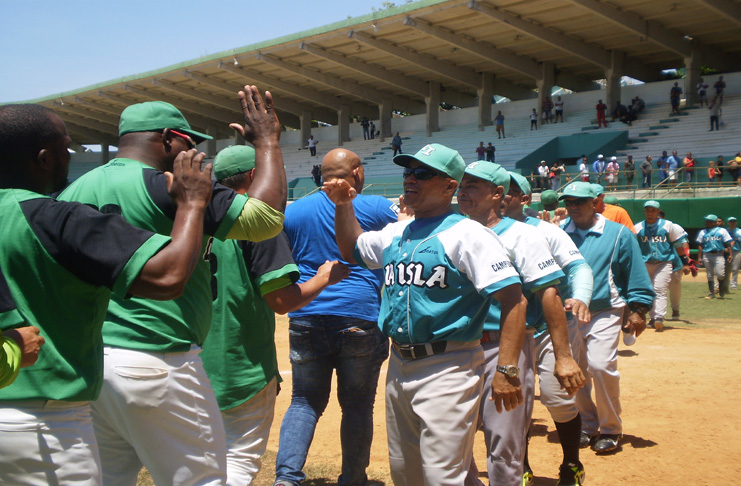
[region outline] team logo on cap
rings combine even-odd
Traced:
[[[467,167],[468,169],[472,169],[479,165],[479,162],[471,162]]]
[[[430,145],[428,144],[419,151],[422,154],[426,156],[430,156],[436,149]]]
[[[576,184],[572,184],[570,185],[569,185],[567,189],[570,190],[577,190],[578,186]]]

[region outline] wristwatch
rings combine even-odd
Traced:
[[[499,365],[496,366],[496,371],[502,373],[506,376],[510,378],[515,378],[519,376],[520,371],[518,367],[514,365],[507,365],[505,366]]]

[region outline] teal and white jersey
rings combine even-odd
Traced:
[[[732,249],[734,251],[741,251],[741,229],[737,228],[732,230],[731,229],[727,230],[733,239],[734,243]]]
[[[379,231],[365,232],[358,239],[355,250],[355,261],[370,269],[383,268],[385,285],[378,325],[385,335],[400,343],[422,343],[447,340],[458,341],[473,341],[481,338],[484,322],[494,293],[510,285],[520,284],[520,279],[499,237],[487,228],[456,213],[448,213],[438,217],[392,223]]]
[[[590,311],[593,313],[612,308],[624,307],[628,303],[638,303],[651,306],[655,297],[653,286],[642,257],[638,243],[632,232],[625,226],[608,220],[598,213],[596,223],[588,230],[579,230],[570,219],[563,228],[570,236],[592,269],[594,277],[594,285]]]
[[[714,227],[709,229],[704,229],[697,233],[696,241],[701,247],[703,253],[708,253],[723,252],[726,246],[729,246],[729,243],[733,242],[733,239],[726,229],[718,227]]]
[[[649,263],[667,262],[671,261],[676,253],[674,247],[681,247],[687,240],[687,234],[682,227],[664,219],[659,219],[653,224],[649,224],[645,221],[640,222],[634,226],[643,258],[644,262]]]
[[[505,217],[491,229],[500,237],[522,281],[523,293],[528,301],[528,314],[526,321],[528,327],[533,327],[537,322],[536,315],[542,316],[542,308],[535,292],[542,288],[558,284],[565,275],[551,253],[546,240],[533,226]],[[500,330],[501,313],[501,304],[494,299],[483,327],[485,331],[495,331]]]

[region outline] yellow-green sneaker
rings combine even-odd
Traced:
[[[532,486],[534,483],[534,475],[532,471],[533,470],[528,470],[524,472],[522,480],[522,486]]]
[[[561,464],[559,472],[559,477],[556,486],[582,486],[585,481],[585,471],[583,466],[580,462],[575,464],[571,463]]]

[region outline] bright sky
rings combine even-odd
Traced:
[[[0,102],[25,101],[49,96],[103,82],[160,68],[173,64],[268,40],[371,13],[373,8],[380,9],[382,1],[326,0],[214,0],[210,1],[134,0],[1,0],[3,26],[0,30]]]

